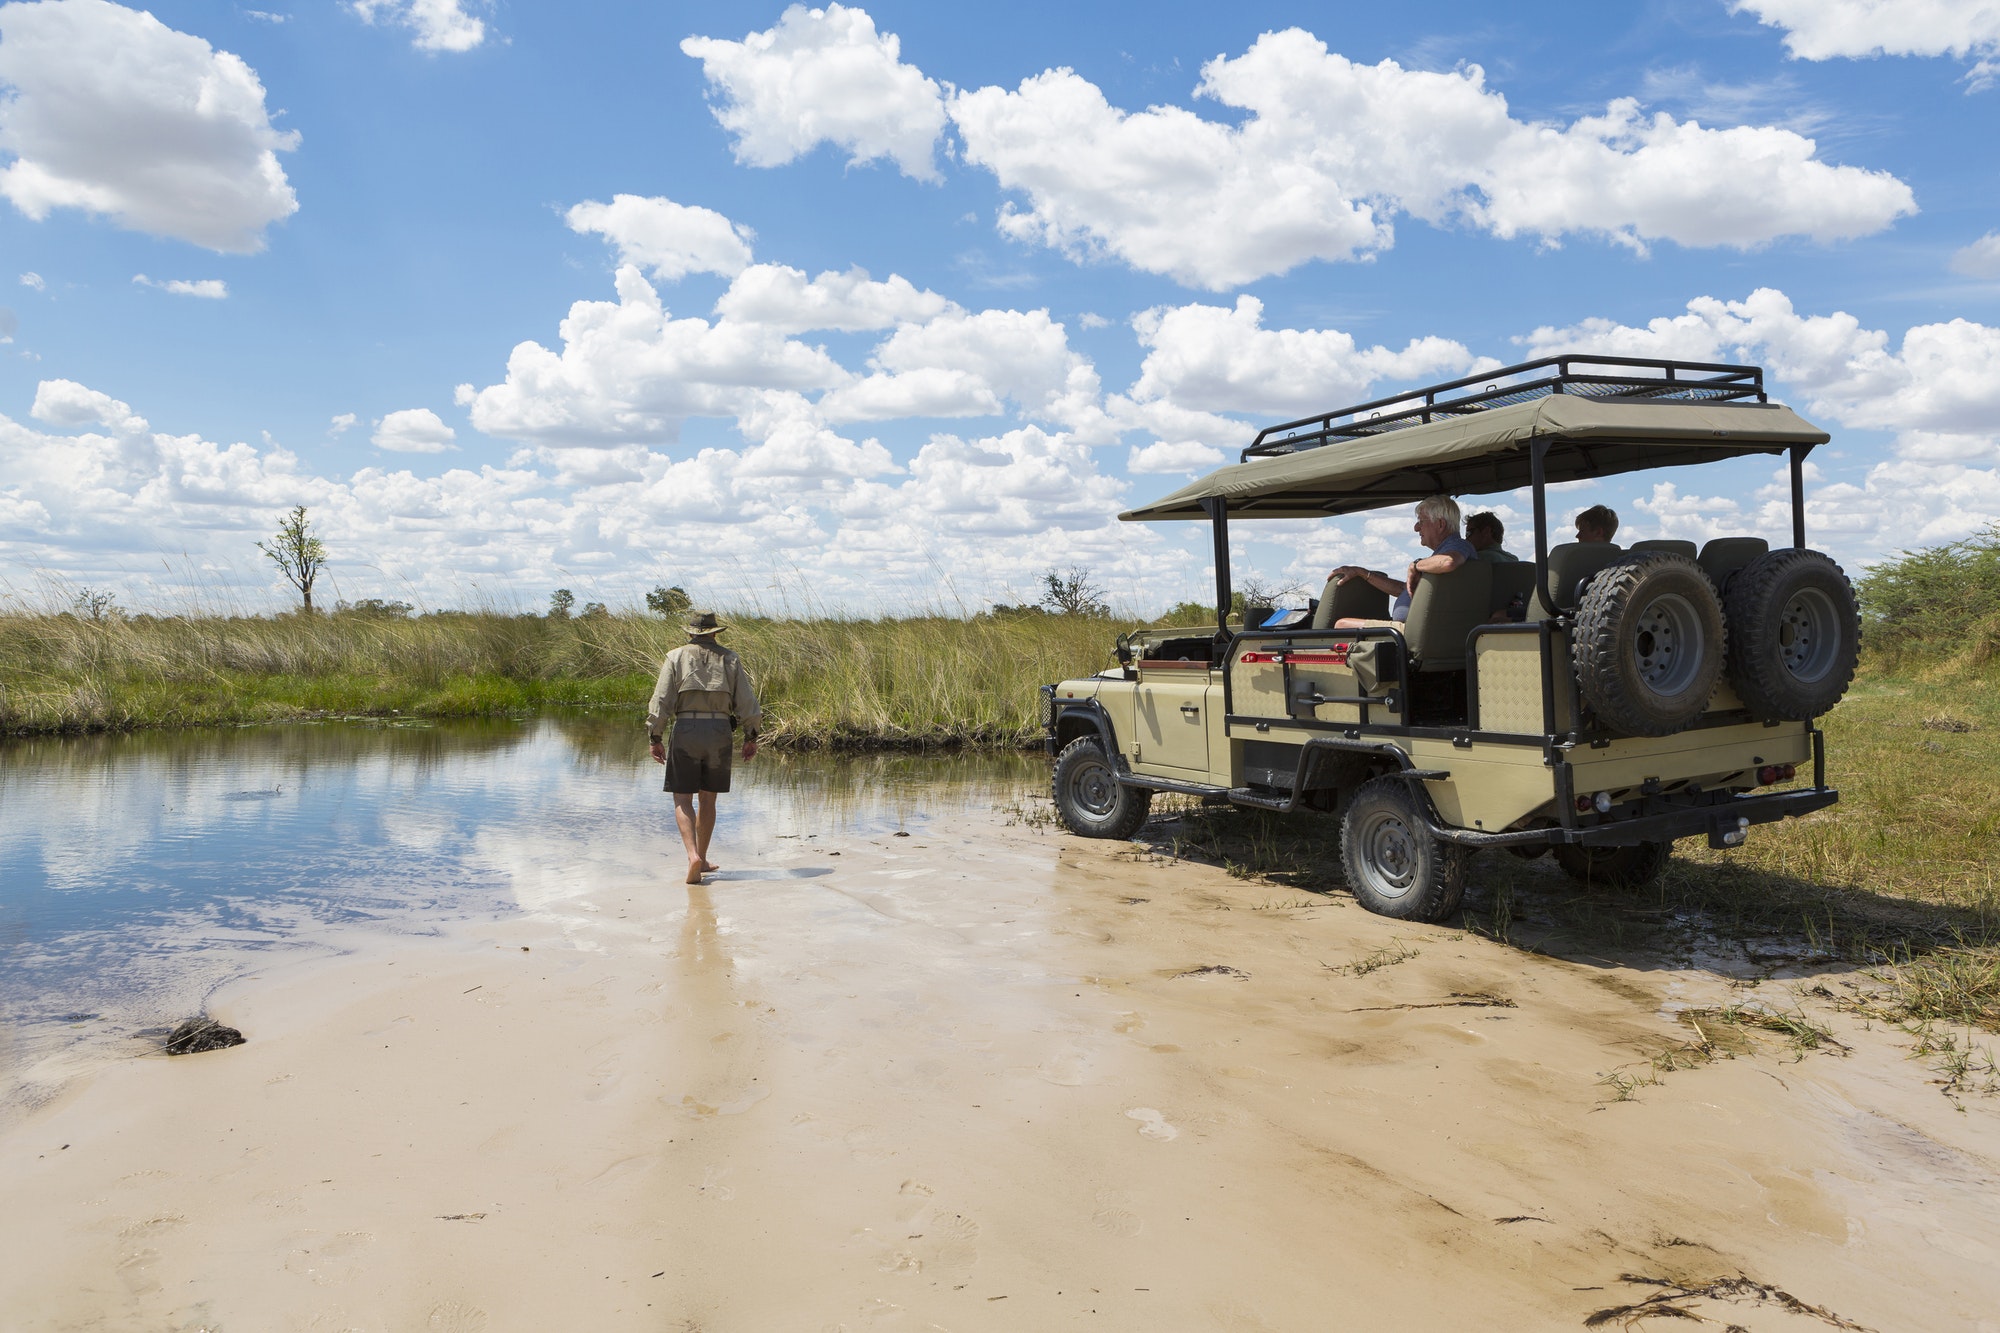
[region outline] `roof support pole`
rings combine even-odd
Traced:
[[[1536,572],[1536,588],[1540,590],[1540,599],[1548,599],[1548,555],[1545,462],[1548,445],[1544,439],[1530,440],[1531,481],[1534,527],[1534,548]]]
[[[1805,530],[1805,508],[1803,466],[1806,454],[1810,446],[1793,445],[1789,450],[1789,456],[1793,525],[1793,546],[1797,549],[1804,549],[1806,545]]]
[[[1227,623],[1233,600],[1229,553],[1226,501],[1221,497],[1205,497],[1198,502],[1210,518],[1212,525],[1216,590],[1218,637],[1227,636]]]

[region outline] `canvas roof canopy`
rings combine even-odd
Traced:
[[[1121,514],[1123,521],[1206,519],[1203,499],[1222,498],[1230,518],[1314,518],[1364,511],[1440,493],[1456,495],[1504,492],[1531,485],[1531,445],[1545,442],[1544,479],[1552,483],[1607,477],[1638,470],[1719,460],[1824,444],[1831,437],[1783,405],[1748,402],[1669,402],[1621,401],[1559,393],[1540,398],[1223,468],[1155,502]]]

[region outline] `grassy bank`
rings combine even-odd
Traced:
[[[273,721],[323,715],[481,716],[566,705],[631,709],[636,727],[664,652],[685,639],[676,624],[651,616],[613,615],[560,620],[531,616],[443,613],[413,618],[349,613],[315,616],[92,619],[70,615],[0,614],[0,732],[24,735]],[[1109,665],[1113,640],[1128,624],[1098,616],[1012,616],[789,620],[733,617],[726,641],[744,655],[765,705],[767,738],[781,747],[1019,746],[1036,738],[1037,685]]]

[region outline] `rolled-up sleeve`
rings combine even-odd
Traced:
[[[755,739],[761,720],[761,708],[748,674],[738,661],[736,668],[731,710],[740,726],[744,729],[747,739]]]
[[[663,737],[665,728],[671,721],[678,694],[674,657],[670,653],[662,664],[649,704],[647,718],[648,735],[652,737]]]

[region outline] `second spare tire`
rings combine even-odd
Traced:
[[[1809,721],[1830,711],[1850,686],[1859,660],[1859,614],[1853,590],[1839,564],[1820,552],[1796,548],[1771,551],[1744,567],[1729,582],[1725,610],[1729,632],[1728,674],[1745,707],[1759,720]]]
[[[1684,731],[1705,713],[1723,672],[1727,642],[1723,609],[1711,583],[1695,561],[1674,553],[1651,552],[1626,559],[1601,570],[1586,586],[1574,619],[1571,650],[1582,700],[1601,725],[1617,734],[1657,737]]]

